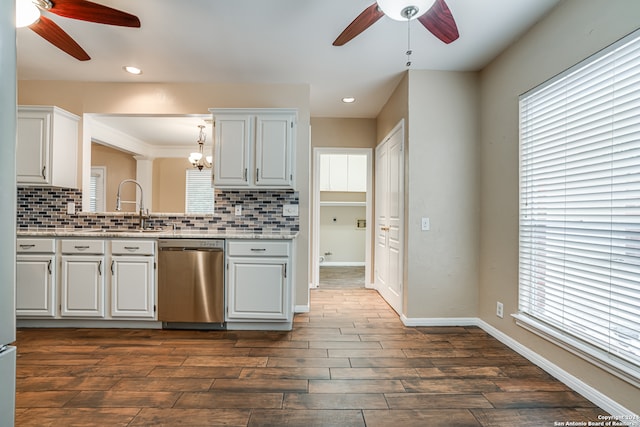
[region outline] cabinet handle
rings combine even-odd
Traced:
[[[124,249],[132,251],[137,250],[141,249],[140,248],[139,246],[125,246]]]
[[[247,168],[244,169],[244,173],[243,177],[244,181],[247,181],[247,172],[248,174]]]
[[[52,270],[51,265],[52,267],[52,262],[53,261],[49,260],[47,266],[48,273],[51,275],[52,274]]]
[[[112,260],[111,267],[111,271],[112,275],[115,275],[114,266],[115,262],[116,261]]]
[[[90,248],[91,247],[87,245],[85,246],[75,245],[77,246],[74,246],[75,249],[80,250],[85,250]]]
[[[266,248],[251,248],[251,251],[254,252],[262,252],[266,251]]]
[[[35,247],[35,244],[21,244],[19,245],[21,249],[31,249]]]
[[[42,169],[42,175],[43,179],[47,180],[46,179],[46,165],[44,165]]]
[[[258,182],[260,177],[259,170],[259,168],[257,168],[256,171],[256,182]]]
[[[383,231],[389,231],[390,229],[390,227],[386,226],[382,226],[381,229]]]
[[[283,277],[286,278],[287,278],[287,264],[284,264],[282,265],[283,269]]]
[[[102,275],[102,260],[100,260],[98,266],[98,271],[99,275]]]

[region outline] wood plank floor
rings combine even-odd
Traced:
[[[363,289],[311,291],[311,313],[296,315],[292,332],[255,332],[83,329],[23,329],[18,331],[17,426],[375,426],[488,426],[544,427],[567,421],[594,421],[603,411],[482,331],[474,327],[406,328],[375,291]]]

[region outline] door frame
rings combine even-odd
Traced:
[[[313,150],[313,194],[311,206],[312,214],[311,277],[310,288],[317,288],[319,284],[320,250],[320,157],[324,154],[355,154],[366,155],[367,161],[366,219],[367,227],[365,231],[365,288],[373,288],[373,279],[371,273],[371,269],[373,262],[372,257],[373,253],[372,249],[373,211],[372,203],[373,199],[373,148],[314,147]]]

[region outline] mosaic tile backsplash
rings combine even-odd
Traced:
[[[175,225],[177,230],[243,231],[261,233],[289,231],[294,232],[299,231],[299,217],[282,217],[283,204],[299,204],[298,192],[290,190],[225,190],[215,189],[215,206],[213,214],[151,214],[151,218],[147,221],[149,227],[162,227]],[[138,216],[132,213],[92,213],[78,212],[74,214],[67,214],[67,203],[74,202],[78,210],[82,205],[82,192],[77,189],[22,186],[17,189],[17,229],[42,228],[134,228],[138,226]],[[234,205],[242,205],[242,216],[235,216]]]

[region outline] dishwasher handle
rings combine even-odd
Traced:
[[[201,247],[197,248],[181,247],[165,247],[163,248],[159,248],[160,251],[172,251],[176,252],[197,251],[201,251],[210,252],[221,251],[224,249],[220,248],[215,248]]]

